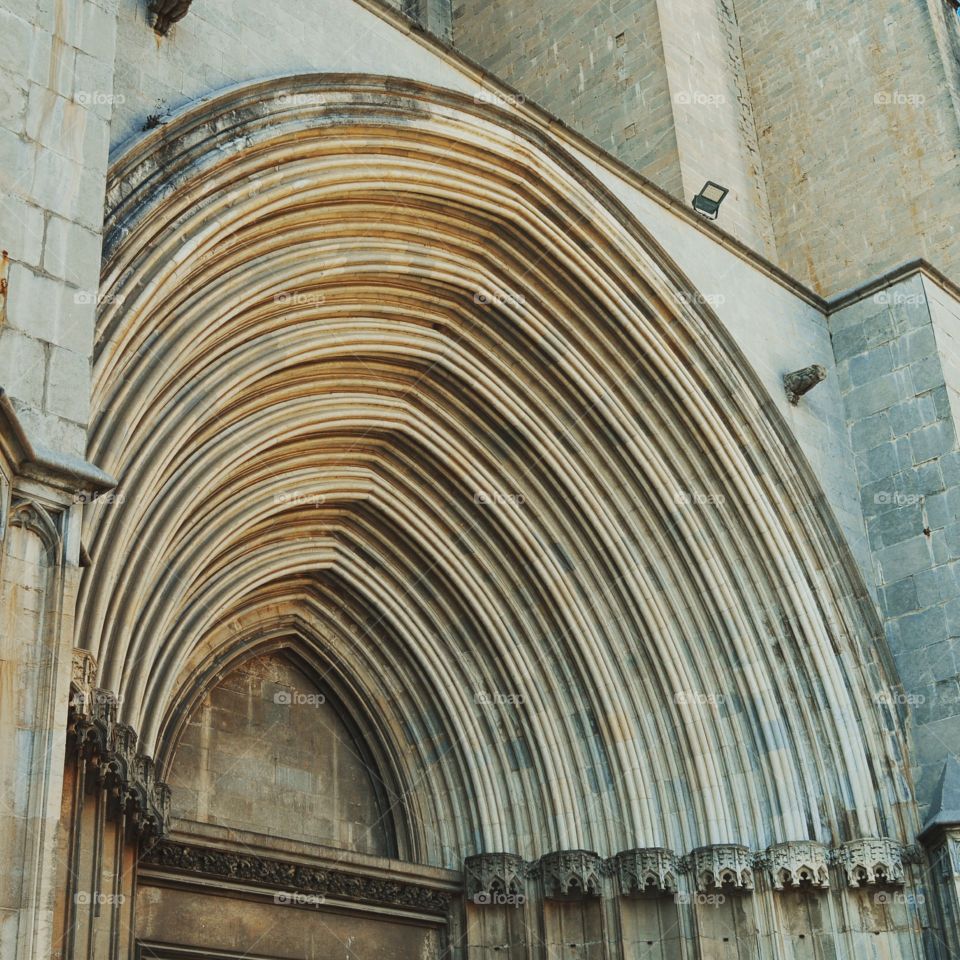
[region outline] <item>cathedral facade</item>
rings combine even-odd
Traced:
[[[952,0],[550,0],[0,0],[0,925],[1,960],[609,960],[953,960],[960,956],[960,26]]]

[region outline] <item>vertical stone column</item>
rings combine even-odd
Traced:
[[[138,737],[132,728],[117,721],[118,700],[112,693],[95,687],[95,665],[86,651],[75,651],[62,796],[55,926],[55,955],[66,960],[123,960],[134,955],[136,886],[136,868],[140,849],[165,835],[169,811],[169,789],[155,779],[152,760],[137,753]]]
[[[22,870],[4,870],[0,884],[0,956],[28,960],[49,956],[52,949],[52,916],[57,866],[56,837],[59,823],[75,600],[79,580],[81,552],[79,530],[81,503],[96,491],[110,488],[112,480],[80,460],[43,458],[30,444],[6,396],[0,390],[0,507],[5,522],[0,523],[0,727],[6,732],[0,740],[0,864],[22,864]]]

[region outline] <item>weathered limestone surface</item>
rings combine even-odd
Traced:
[[[6,275],[7,291],[0,318],[0,385],[7,391],[33,443],[76,456],[84,454],[89,403],[89,371],[100,262],[100,232],[111,114],[115,99],[113,73],[116,30],[116,5],[98,0],[52,3],[25,0],[0,5],[0,244],[5,257],[0,277]]]
[[[276,930],[271,952],[292,958],[340,949],[398,957],[607,957],[628,947],[664,959],[692,949],[727,957],[948,958],[960,893],[956,820],[960,529],[960,307],[954,286],[924,265],[828,303],[743,247],[736,237],[824,292],[866,281],[890,263],[923,253],[951,269],[955,137],[956,25],[937,4],[861,9],[737,0],[456,4],[455,42],[520,90],[483,75],[416,28],[450,36],[446,1],[303,0],[198,0],[161,40],[143,2],[6,0],[0,10],[0,233],[6,294],[0,306],[0,479],[1,861],[23,864],[0,882],[0,954],[124,960],[177,927],[185,949],[256,952],[258,931]],[[96,652],[109,718],[66,709],[73,645]],[[905,79],[833,148],[853,108],[816,95],[820,82],[861,99],[894,65]],[[678,206],[715,171],[733,190],[718,232]],[[852,155],[878,156],[882,194],[868,209]],[[647,184],[541,112],[534,100],[666,189]],[[791,398],[783,376],[816,368]]]

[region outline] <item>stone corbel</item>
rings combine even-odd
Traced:
[[[550,852],[539,859],[538,867],[543,883],[545,896],[550,899],[570,900],[597,897],[602,893],[602,878],[604,862],[595,852],[580,850]]]
[[[844,870],[848,886],[852,888],[858,888],[869,885],[902,885],[905,881],[903,862],[904,848],[899,842],[885,838],[863,838],[844,843],[834,851],[834,859]]]
[[[769,847],[763,860],[771,875],[774,890],[810,888],[825,889],[829,887],[829,868],[827,847],[815,841],[794,841],[776,844]]]
[[[672,851],[662,848],[637,848],[618,853],[612,860],[618,881],[621,896],[662,896],[675,894],[677,890],[678,859]]]
[[[746,846],[735,844],[723,844],[698,848],[691,853],[689,859],[689,867],[693,872],[695,885],[698,892],[704,893],[723,888],[727,890],[750,894],[754,888],[753,857],[750,850]]]
[[[499,897],[517,897],[523,895],[526,870],[526,863],[520,856],[507,853],[484,853],[465,858],[464,871],[466,896],[476,904],[496,904]]]
[[[166,36],[173,25],[184,18],[189,10],[192,0],[151,0],[148,10],[154,19],[153,28],[160,36]]]

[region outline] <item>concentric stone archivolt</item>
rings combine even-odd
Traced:
[[[384,78],[305,77],[255,84],[196,107],[154,131],[111,169],[89,458],[120,479],[117,498],[86,507],[84,540],[97,561],[84,578],[77,628],[101,663],[101,682],[122,694],[122,717],[143,732],[143,750],[163,756],[171,745],[182,697],[196,676],[260,636],[279,637],[325,659],[361,701],[377,705],[375,731],[396,770],[425,861],[458,867],[467,849],[519,849],[532,861],[551,849],[627,849],[642,835],[681,851],[731,835],[765,847],[772,809],[785,836],[837,836],[843,823],[874,835],[903,808],[878,782],[905,753],[878,716],[872,677],[884,677],[875,620],[814,479],[736,347],[645,230],[542,130],[447,92]]]

